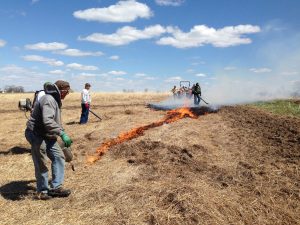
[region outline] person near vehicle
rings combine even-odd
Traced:
[[[177,88],[174,84],[174,86],[171,90],[171,91],[173,94],[174,99],[176,99],[177,93]]]
[[[61,123],[61,108],[62,104],[61,100],[63,100],[69,92],[70,86],[68,82],[60,80],[51,85],[47,85],[44,96],[42,96],[40,100],[36,102],[34,109],[27,123],[27,127],[25,131],[25,136],[31,145],[31,151],[35,170],[35,174],[37,185],[37,199],[46,200],[55,197],[66,197],[70,195],[71,191],[62,187],[64,179],[65,167],[65,160],[63,152],[56,139],[60,136],[66,147],[71,147],[72,141],[69,136],[65,132]],[[52,176],[52,180],[49,189],[48,182],[48,170],[46,162],[41,151],[41,145],[44,143],[47,156],[51,160]]]
[[[182,98],[184,95],[184,90],[183,86],[181,87],[180,87],[177,93],[178,98]]]
[[[192,92],[193,96],[194,94],[194,103],[195,105],[199,105],[200,103],[201,97],[200,99],[201,95],[201,88],[199,84],[200,83],[196,83],[194,87],[193,85]]]
[[[91,98],[89,90],[90,90],[91,85],[88,82],[87,84],[86,82],[85,87],[82,91],[81,96],[81,106],[82,110],[80,120],[80,124],[84,124],[88,122],[89,110],[91,102]]]

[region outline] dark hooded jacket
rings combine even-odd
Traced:
[[[197,85],[193,86],[192,93],[194,94],[196,94],[199,95],[197,94],[201,95],[201,89],[199,84],[195,84]]]
[[[27,123],[27,129],[32,131],[37,135],[49,139],[56,139],[57,137],[62,135],[63,129],[61,123],[61,104],[60,91],[54,83],[53,85],[48,85],[47,89],[45,89],[45,95],[41,97],[41,99],[35,104],[33,112],[30,117]]]

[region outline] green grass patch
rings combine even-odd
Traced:
[[[251,104],[253,106],[269,111],[276,114],[282,115],[286,115],[300,117],[300,105],[299,101],[289,100],[272,100],[274,101],[258,102]]]

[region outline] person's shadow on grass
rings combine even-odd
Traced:
[[[35,182],[35,180],[30,180],[28,181],[13,181],[4,185],[0,187],[0,193],[2,197],[8,200],[17,201],[24,199],[25,197],[29,195],[33,195],[33,193],[35,193],[36,188],[30,185],[30,184]]]
[[[77,121],[69,121],[71,122],[67,122],[66,125],[72,125],[81,124]]]
[[[13,147],[9,149],[6,151],[0,152],[0,155],[11,155],[18,154],[31,153],[31,149],[26,148],[17,146]]]

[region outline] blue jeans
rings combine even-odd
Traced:
[[[84,124],[87,123],[88,119],[89,112],[89,108],[86,108],[85,104],[81,104],[82,110],[80,121],[80,124]]]
[[[195,105],[199,105],[200,103],[200,95],[198,94],[194,94],[194,103]]]
[[[35,175],[37,182],[37,192],[48,192],[49,189],[48,184],[48,169],[46,163],[47,161],[46,154],[51,161],[52,176],[51,188],[55,189],[59,187],[63,184],[64,178],[64,171],[65,161],[63,152],[56,140],[52,140],[44,139],[38,135],[37,135],[32,131],[26,128],[25,132],[25,136],[31,145],[31,149],[32,157],[35,169]]]

